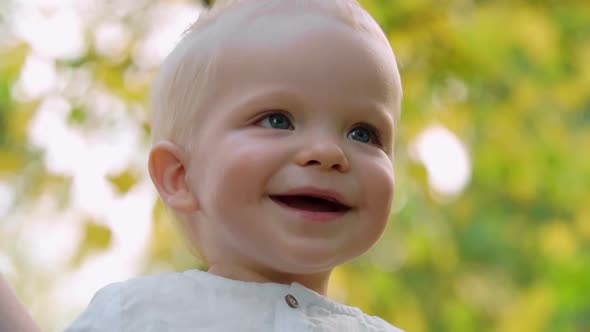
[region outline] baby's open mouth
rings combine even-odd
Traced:
[[[271,195],[270,198],[275,202],[290,208],[315,212],[345,212],[350,211],[351,207],[331,199],[308,195]]]

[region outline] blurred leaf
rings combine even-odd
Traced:
[[[500,324],[499,330],[507,332],[532,332],[543,331],[548,324],[552,312],[555,305],[553,297],[553,291],[544,286],[540,285],[530,289],[524,290],[519,300],[509,307],[505,309],[506,315]]]
[[[20,151],[15,151],[11,149],[4,149],[0,148],[0,176],[3,174],[12,174],[16,173],[24,167],[25,163],[25,159]]]
[[[129,192],[137,183],[139,179],[139,175],[131,169],[129,169],[115,176],[109,176],[108,179],[110,183],[112,183],[120,194],[125,194]]]
[[[84,235],[82,239],[81,244],[72,260],[72,264],[77,265],[81,264],[84,259],[89,255],[105,250],[111,245],[112,233],[110,229],[91,220],[87,220],[85,223]]]
[[[88,114],[87,113],[83,108],[79,107],[75,107],[73,108],[72,108],[68,117],[68,122],[74,124],[84,124],[88,118]]]

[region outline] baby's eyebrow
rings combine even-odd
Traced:
[[[265,88],[258,91],[252,92],[242,96],[236,102],[239,108],[250,109],[261,107],[272,107],[272,103],[281,103],[281,105],[288,105],[292,107],[302,107],[304,103],[303,98],[294,92],[274,87],[276,88]]]

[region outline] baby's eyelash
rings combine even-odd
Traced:
[[[288,117],[290,117],[290,115],[286,112],[282,110],[278,109],[271,109],[273,110],[259,111],[256,115],[252,116],[250,121],[254,123],[258,122],[267,117],[274,114],[283,114]]]
[[[268,111],[263,113],[256,117],[253,123],[265,127],[275,129],[294,129],[292,117],[287,112],[279,110],[274,110],[272,111]],[[277,118],[280,119],[286,120],[286,123],[276,122]],[[271,118],[276,121],[271,121]],[[286,125],[288,127],[283,127]],[[264,123],[264,125],[261,124]]]

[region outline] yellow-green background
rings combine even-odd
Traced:
[[[398,205],[382,242],[373,251],[357,261],[336,270],[330,294],[346,290],[346,301],[409,331],[590,331],[590,1],[367,0],[362,2],[387,32],[399,60],[405,95],[396,159]],[[11,259],[16,270],[10,281],[41,324],[50,331],[63,322],[54,317],[55,308],[35,305],[51,285],[71,270],[39,271],[27,259],[18,237],[28,230],[11,224],[12,236],[5,232],[9,215],[34,203],[45,193],[62,197],[60,209],[68,209],[71,179],[49,174],[44,166],[43,152],[31,146],[25,132],[41,100],[17,101],[11,96],[30,48],[25,42],[0,49],[0,180],[14,187],[17,195],[9,212],[0,218],[0,251]],[[466,144],[471,157],[472,177],[465,191],[454,199],[443,201],[431,198],[425,167],[410,156],[408,145],[421,131],[433,123],[445,125]],[[114,64],[98,55],[91,46],[82,58],[57,62],[57,69],[88,68],[94,82],[130,104],[147,105],[148,84],[130,87],[125,84],[124,71],[134,62],[128,57]],[[144,207],[154,211],[155,231],[141,272],[150,273],[164,262],[179,270],[198,266],[180,243],[161,205]],[[89,253],[108,248],[112,239],[108,229],[82,217],[86,240],[69,264],[72,270],[83,262]],[[111,177],[112,184],[124,195],[137,181],[136,171],[132,170]],[[71,125],[93,127],[82,106],[70,114]],[[145,11],[134,12],[125,21],[132,31],[139,28]],[[452,81],[467,87],[467,98],[457,98],[448,84]],[[4,2],[2,15],[11,15],[9,2]],[[143,138],[147,146],[149,127],[142,123],[146,130]],[[148,116],[136,116],[139,122]]]

